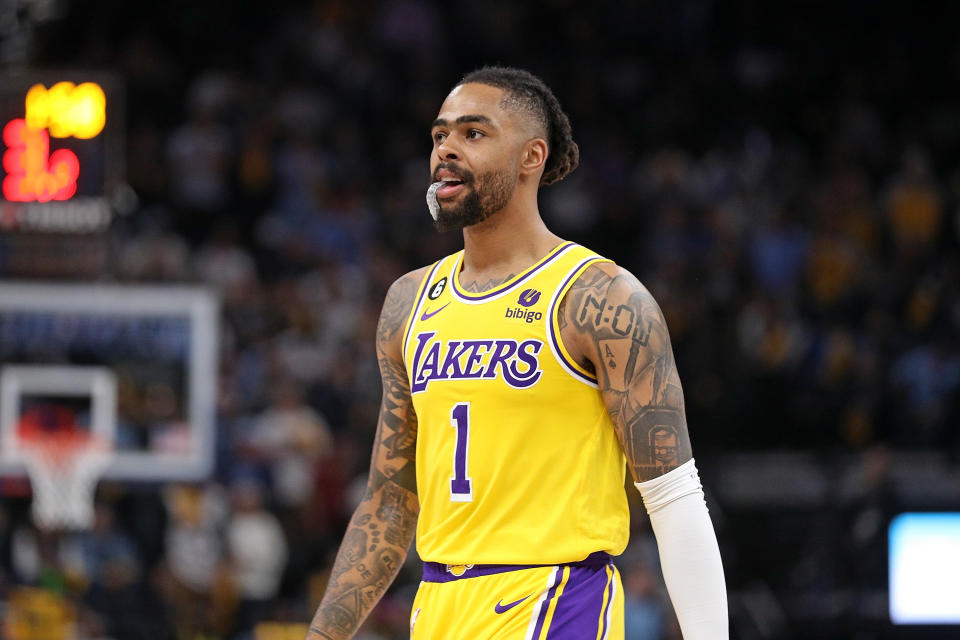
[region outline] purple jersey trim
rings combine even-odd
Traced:
[[[449,572],[447,564],[435,562],[423,562],[423,582],[442,583],[524,569],[557,566],[584,567],[589,566],[603,566],[612,563],[611,555],[603,551],[591,553],[585,560],[558,565],[542,564],[514,565],[486,564],[474,565],[464,571],[462,575],[457,576]]]
[[[570,284],[571,280],[578,276],[583,268],[592,262],[604,260],[598,256],[592,256],[580,262],[570,273],[557,290],[547,315],[547,329],[553,351],[557,359],[568,373],[593,386],[597,386],[598,382],[597,378],[584,373],[566,358],[560,344],[558,333],[555,329],[553,319],[560,301],[563,297],[560,293]]]
[[[461,291],[458,286],[458,274],[461,263],[460,258],[455,263],[450,278],[450,283],[454,296],[466,302],[475,303],[484,302],[504,294],[532,276],[570,248],[577,246],[572,242],[567,242],[560,245],[550,254],[539,263],[513,281],[491,291],[478,294],[471,294]]]
[[[409,339],[421,308],[424,299],[430,288],[430,284],[434,275],[441,264],[444,260],[440,260],[435,263],[426,277],[423,283],[423,287],[419,297],[412,311],[406,333],[404,337],[402,355],[405,360]]]

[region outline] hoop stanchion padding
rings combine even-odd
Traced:
[[[49,433],[21,431],[19,435],[19,448],[30,477],[33,496],[32,515],[36,526],[46,530],[75,529],[88,529],[92,526],[94,517],[93,503],[96,485],[102,473],[111,459],[110,450],[103,442],[82,431],[55,432]]]

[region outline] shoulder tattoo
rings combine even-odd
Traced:
[[[567,293],[561,311],[569,331],[575,335],[584,357],[596,373],[599,387],[636,480],[650,479],[677,467],[691,457],[682,390],[664,317],[655,300],[637,279],[625,271],[609,267],[594,266],[585,271]]]

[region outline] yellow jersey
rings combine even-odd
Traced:
[[[417,548],[422,560],[450,564],[552,564],[578,561],[599,550],[618,556],[627,544],[630,517],[624,488],[625,458],[593,375],[573,361],[562,342],[557,317],[560,300],[588,265],[609,261],[574,243],[565,241],[528,269],[489,291],[470,294],[457,284],[464,256],[462,251],[434,263],[421,284],[405,328],[403,353],[418,423],[416,455],[417,486],[421,509],[417,529]]]

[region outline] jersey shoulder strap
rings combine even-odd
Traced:
[[[553,293],[548,311],[548,322],[549,344],[554,356],[564,370],[574,378],[594,388],[598,385],[596,375],[582,366],[571,355],[563,341],[559,315],[562,301],[568,292],[589,267],[600,263],[616,264],[611,260],[606,258],[587,248],[577,245],[569,254],[565,266],[567,270],[560,278],[559,284]]]

